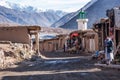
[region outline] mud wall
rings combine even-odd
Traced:
[[[28,31],[26,27],[1,27],[0,30],[0,40],[3,41],[10,41],[14,43],[20,43],[29,44],[30,43],[30,39],[28,33]]]

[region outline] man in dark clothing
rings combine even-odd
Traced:
[[[113,42],[111,38],[110,37],[106,37],[108,38],[105,40],[105,47],[106,45],[105,50],[105,57],[107,61],[107,65],[108,64],[112,63],[110,62],[113,61],[114,58],[113,53]]]

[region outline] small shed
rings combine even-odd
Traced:
[[[40,41],[40,43],[39,48],[41,52],[53,52],[59,50],[59,39],[57,38],[53,38],[55,39],[48,39]]]
[[[83,35],[83,39],[82,43],[83,41],[83,46],[85,50],[86,51],[90,52],[94,52],[94,51],[98,50],[98,37],[97,33],[96,33],[92,30],[88,30],[84,31],[85,33]]]

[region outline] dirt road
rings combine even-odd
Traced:
[[[108,69],[94,66],[95,61],[83,57],[72,57],[74,58],[67,57],[69,58],[65,58],[51,59],[46,59],[44,60],[38,59],[35,61],[25,61],[21,63],[20,62],[16,68],[11,68],[3,70],[0,71],[0,80],[120,80],[120,71],[118,70]]]

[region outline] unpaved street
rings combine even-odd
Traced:
[[[94,66],[94,63],[97,61],[90,60],[89,57],[85,56],[87,57],[75,57],[69,58],[71,57],[65,58],[55,58],[45,59],[43,60],[39,59],[35,61],[25,61],[21,63],[20,62],[16,68],[11,68],[3,70],[0,71],[0,79],[3,80],[120,80],[120,71],[118,70],[108,69]]]

